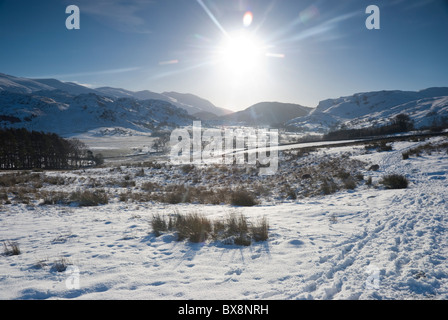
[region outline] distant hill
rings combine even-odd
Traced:
[[[140,100],[160,100],[168,102],[187,111],[190,115],[197,114],[204,112],[213,114],[219,116],[231,113],[231,111],[217,107],[207,100],[192,94],[172,92],[157,93],[149,90],[133,91],[121,88],[105,87],[91,88],[72,82],[65,82],[55,79],[33,79],[17,77],[0,73],[0,91],[4,90],[19,93],[31,93],[43,90],[49,91],[54,90],[60,90],[75,95],[91,93],[116,99],[119,98],[130,98]]]
[[[63,135],[68,135],[81,133],[102,128],[113,128],[103,132],[119,132],[115,128],[124,133],[136,131],[141,132],[152,132],[156,130],[168,130],[180,126],[190,125],[195,118],[191,116],[184,110],[174,106],[167,102],[159,100],[138,100],[131,98],[113,98],[101,96],[92,93],[76,95],[57,90],[50,91],[38,91],[31,93],[18,93],[6,91],[0,91],[0,127],[15,128],[24,128],[31,130],[57,133]]]
[[[25,78],[16,77],[0,73],[0,91],[6,90],[11,92],[22,93],[30,93],[34,91],[45,90],[51,90],[55,89],[55,88],[31,79]]]
[[[249,125],[262,125],[275,126],[282,125],[286,122],[292,119],[308,115],[312,108],[302,106],[297,104],[274,102],[260,102],[242,111],[220,117],[221,120],[227,122],[239,123]]]
[[[95,90],[82,85],[77,84],[72,82],[64,82],[54,79],[34,79],[34,81],[35,81],[48,86],[57,90],[65,91],[68,92],[72,94],[80,94],[97,93]]]
[[[416,128],[420,128],[431,125],[434,122],[441,121],[445,118],[448,118],[448,88],[442,87],[438,88],[430,88],[418,91],[401,91],[397,90],[389,91],[380,91],[360,93],[335,99],[328,99],[320,102],[318,106],[309,115],[298,117],[287,122],[287,125],[295,127],[304,131],[311,131],[325,133],[335,129],[346,128],[363,128],[378,125],[383,125],[399,114],[405,113],[413,120]]]
[[[232,113],[232,111],[222,108],[217,107],[207,100],[192,94],[188,94],[175,92],[165,92],[161,94],[170,98],[170,102],[174,104],[179,107],[183,108],[191,114],[197,114],[203,112],[211,113],[219,116],[226,115]]]

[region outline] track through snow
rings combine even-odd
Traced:
[[[353,156],[359,159],[380,165],[380,171],[365,173],[373,177],[374,186],[384,173],[403,173],[411,180],[408,189],[392,190],[363,186],[354,190],[338,192],[332,195],[246,208],[187,204],[171,205],[112,202],[104,206],[89,208],[50,206],[3,205],[0,210],[0,240],[19,242],[22,253],[16,256],[0,255],[0,299],[320,299],[448,299],[448,241],[447,236],[448,155],[443,152],[402,161],[401,152],[420,143],[398,142],[394,144],[394,151]],[[150,233],[149,221],[154,213],[171,214],[175,212],[184,213],[195,211],[217,219],[233,211],[241,212],[251,219],[267,216],[270,226],[270,241],[255,243],[249,247],[231,246],[214,242],[195,244],[175,241],[174,234],[164,234],[158,238]],[[62,257],[76,267],[79,287],[67,287],[67,280],[74,274],[52,270],[53,261]]]

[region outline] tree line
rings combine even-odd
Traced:
[[[10,128],[8,129],[0,129],[0,169],[6,170],[33,169],[65,169],[78,168],[84,166],[90,166],[96,164],[101,164],[103,160],[101,155],[94,156],[92,152],[87,148],[85,144],[77,139],[65,139],[54,133],[48,133],[33,131],[29,131],[23,128],[18,129]]]

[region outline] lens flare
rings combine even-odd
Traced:
[[[300,21],[305,24],[306,24],[319,16],[319,11],[317,7],[313,5],[310,6],[299,14]]]
[[[243,23],[245,27],[249,27],[252,24],[253,20],[253,16],[252,12],[249,11],[245,13],[243,17]]]

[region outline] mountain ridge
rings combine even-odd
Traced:
[[[262,125],[275,126],[282,125],[287,121],[294,118],[307,115],[313,109],[297,104],[290,103],[272,102],[267,101],[257,103],[243,110],[227,115],[219,117],[220,120],[226,123],[230,122],[246,124],[247,125]]]
[[[168,130],[176,127],[190,125],[195,118],[191,116],[184,110],[174,106],[167,102],[159,100],[139,100],[128,98],[122,98],[114,99],[93,93],[76,95],[58,90],[38,91],[31,93],[0,91],[0,106],[2,106],[0,117],[0,127],[25,128],[29,130],[51,132],[63,135],[69,135],[82,133],[103,128],[119,128],[126,134],[132,134],[136,132],[152,132],[160,130]]]
[[[422,128],[430,125],[435,121],[442,121],[446,116],[448,119],[448,87],[432,87],[416,91],[387,90],[357,93],[349,96],[323,100],[319,102],[318,106],[307,115],[303,117],[298,117],[287,122],[286,125],[294,127],[298,130],[312,132],[327,133],[332,130],[343,128],[364,128],[369,126],[386,124],[390,119],[402,113],[408,114],[415,123],[415,128]]]
[[[185,94],[174,92],[167,92],[166,94],[153,92],[149,90],[133,91],[121,88],[105,87],[91,88],[72,82],[65,82],[51,78],[39,79],[41,78],[29,78],[17,77],[9,75],[0,72],[0,91],[4,90],[12,92],[27,93],[44,90],[61,90],[73,94],[85,94],[92,93],[113,98],[133,98],[139,100],[160,100],[165,101],[185,110],[191,115],[202,112],[210,112],[219,116],[225,114],[231,113],[232,111],[222,108],[217,107],[207,100],[192,94]]]
[[[102,87],[94,89],[72,82],[63,82],[56,79],[33,79],[16,77],[0,73],[0,126],[9,127],[23,126],[37,130],[66,132],[96,129],[100,127],[121,127],[125,130],[147,131],[158,130],[168,123],[167,128],[191,124],[193,120],[202,120],[211,125],[236,125],[286,127],[300,132],[324,134],[337,129],[353,129],[384,125],[399,114],[407,114],[413,121],[416,129],[428,127],[435,123],[448,123],[448,87],[431,87],[417,91],[387,90],[356,93],[352,95],[322,100],[315,109],[298,104],[277,102],[260,102],[240,111],[236,112],[216,107],[209,101],[192,94],[169,91],[161,93],[156,93],[148,90],[136,91],[110,87]],[[56,118],[56,113],[61,119]]]

